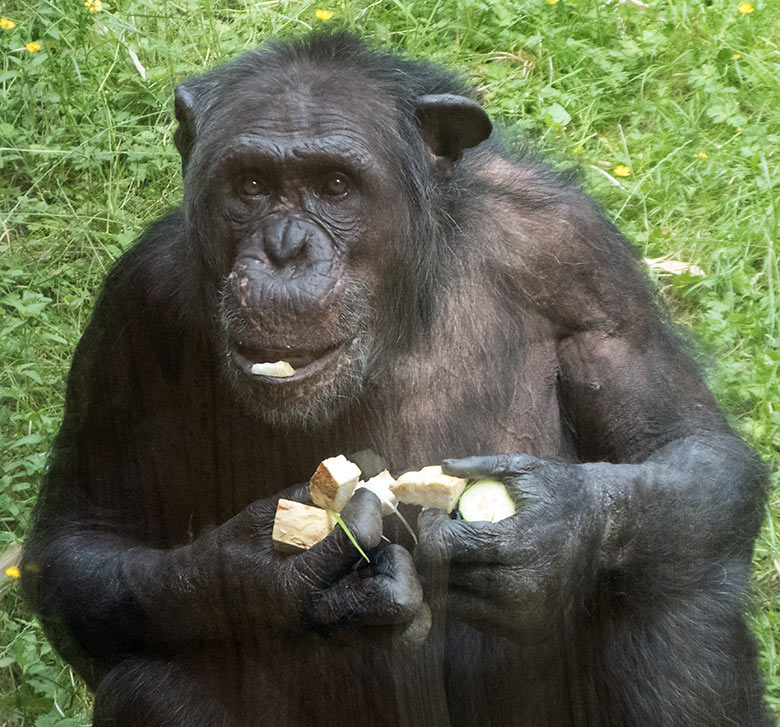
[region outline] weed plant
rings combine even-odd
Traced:
[[[778,517],[780,442],[780,279],[778,268],[780,199],[780,3],[769,0],[649,0],[501,0],[335,0],[331,6],[291,0],[86,0],[22,0],[0,6],[0,356],[0,555],[5,569],[24,535],[49,448],[61,416],[65,378],[73,348],[85,326],[99,281],[144,226],[180,199],[179,163],[172,142],[172,89],[175,82],[231,58],[269,36],[330,22],[358,29],[381,45],[460,67],[470,75],[490,113],[512,128],[512,137],[533,138],[558,165],[581,167],[583,182],[642,251],[672,312],[693,330],[713,389],[739,429],[772,467],[774,489],[755,559],[753,623],[772,707],[780,712],[780,659],[775,646],[780,627],[780,524]],[[16,579],[0,574],[0,726],[70,727],[89,723],[89,696],[70,669],[58,659],[19,597]]]

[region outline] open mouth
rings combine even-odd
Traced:
[[[324,368],[337,356],[344,343],[335,344],[332,346],[316,350],[302,350],[291,347],[275,348],[253,348],[239,343],[230,347],[230,357],[234,364],[247,376],[263,383],[282,383],[299,381],[312,375]]]

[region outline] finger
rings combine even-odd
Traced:
[[[381,501],[377,495],[369,490],[362,488],[354,493],[341,512],[341,518],[345,525],[360,547],[366,552],[378,546],[382,535]],[[342,535],[346,535],[342,528],[338,528]]]
[[[427,603],[423,601],[420,606],[411,622],[399,632],[392,637],[393,648],[406,651],[415,651],[424,643],[430,631],[432,623],[432,613],[430,608]]]
[[[285,489],[279,495],[279,499],[286,499],[296,501],[305,504],[311,504],[310,490],[307,482],[303,484],[298,484]]]
[[[424,586],[424,597],[434,611],[438,613],[442,611],[446,601],[448,585],[450,557],[449,550],[449,540],[446,536],[444,528],[449,518],[443,511],[436,509],[423,510],[419,515],[417,523],[418,541],[414,550],[414,562]]]
[[[422,510],[418,517],[417,523],[418,541],[414,551],[416,561],[420,560],[434,565],[448,561],[450,557],[449,549],[450,545],[448,530],[448,523],[452,522],[449,516],[441,510],[434,508]]]
[[[497,523],[479,522],[471,522],[450,519],[443,512],[435,510],[427,510],[422,512],[418,520],[418,544],[415,550],[415,560],[419,567],[425,567],[426,572],[446,562],[503,563],[506,558],[502,544],[512,532],[506,520]]]
[[[343,626],[355,624],[370,625],[391,625],[413,621],[422,606],[422,587],[414,567],[411,555],[402,546],[392,545],[375,553],[370,565],[350,573],[327,588],[313,595],[306,609],[311,625],[323,627]]]
[[[517,474],[505,476],[502,481],[510,497],[514,502],[516,506],[525,507],[541,498],[543,494],[543,482],[540,478],[529,475]]]
[[[487,456],[474,456],[458,459],[447,459],[442,462],[442,471],[449,475],[467,478],[487,476],[500,477],[525,473],[533,468],[538,459],[524,454],[502,454]]]
[[[341,512],[340,517],[349,533],[338,523],[327,537],[299,556],[298,566],[303,569],[308,569],[309,574],[316,579],[318,583],[331,583],[347,572],[366,554],[370,557],[370,553],[380,542],[382,533],[381,502],[376,495],[368,490],[362,489],[356,492]],[[355,546],[353,538],[360,549]]]

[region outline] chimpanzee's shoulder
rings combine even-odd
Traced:
[[[96,308],[121,306],[144,307],[153,305],[166,295],[165,288],[175,289],[182,272],[180,251],[185,235],[183,215],[181,209],[175,209],[150,223],[133,243],[113,264],[102,284]]]
[[[127,276],[132,277],[145,274],[151,259],[158,272],[165,261],[173,258],[185,235],[184,215],[181,208],[176,208],[148,224],[141,234],[116,262],[109,274],[109,278],[123,278]]]
[[[654,294],[637,249],[609,220],[598,203],[583,191],[572,174],[558,171],[537,158],[525,156],[512,157],[484,152],[475,168],[475,178],[481,189],[483,210],[482,237],[489,241],[493,256],[512,275],[523,295],[546,316],[561,321],[564,328],[614,330],[637,316],[643,318],[656,316]]]
[[[184,242],[183,215],[176,209],[151,223],[133,244],[115,262],[101,286],[89,323],[80,340],[75,354],[71,384],[77,379],[94,380],[100,371],[107,369],[117,371],[120,366],[141,368],[139,362],[145,361],[144,367],[154,366],[166,376],[173,377],[180,366],[181,353],[188,330],[183,311],[188,303],[182,291],[183,272],[180,253],[174,253]]]
[[[101,347],[111,349],[144,341],[147,346],[158,339],[164,341],[178,338],[185,325],[185,313],[189,300],[199,291],[188,291],[185,282],[186,271],[182,265],[182,249],[186,244],[183,216],[180,210],[174,210],[149,224],[133,244],[115,261],[100,288],[89,323],[80,345],[81,349]]]

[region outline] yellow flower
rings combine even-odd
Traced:
[[[629,167],[624,165],[617,165],[613,170],[613,175],[621,177],[627,177],[630,175],[631,171]]]
[[[91,13],[100,11],[102,8],[102,0],[85,0],[84,5]]]
[[[547,4],[555,4],[560,1],[558,0],[546,0]]]
[[[741,58],[741,54],[737,53],[736,53],[731,56],[731,57],[733,60],[737,60]]]
[[[704,152],[698,152],[693,155],[694,158],[704,159],[708,159],[708,155]]]
[[[573,153],[578,154],[584,153],[584,148],[582,145],[578,145],[573,149]]]
[[[326,9],[320,8],[315,11],[316,16],[319,20],[326,21],[330,20],[333,16],[332,12]]]
[[[25,47],[28,52],[33,53],[41,49],[41,45],[39,43],[35,42],[30,42],[25,45]]]
[[[748,2],[742,2],[737,9],[739,13],[744,14],[749,14],[753,12],[754,8],[752,4]]]
[[[20,572],[18,566],[9,566],[5,571],[6,576],[17,579],[20,578]]]
[[[6,17],[2,17],[0,20],[0,27],[4,30],[9,30],[15,27],[15,23]]]

